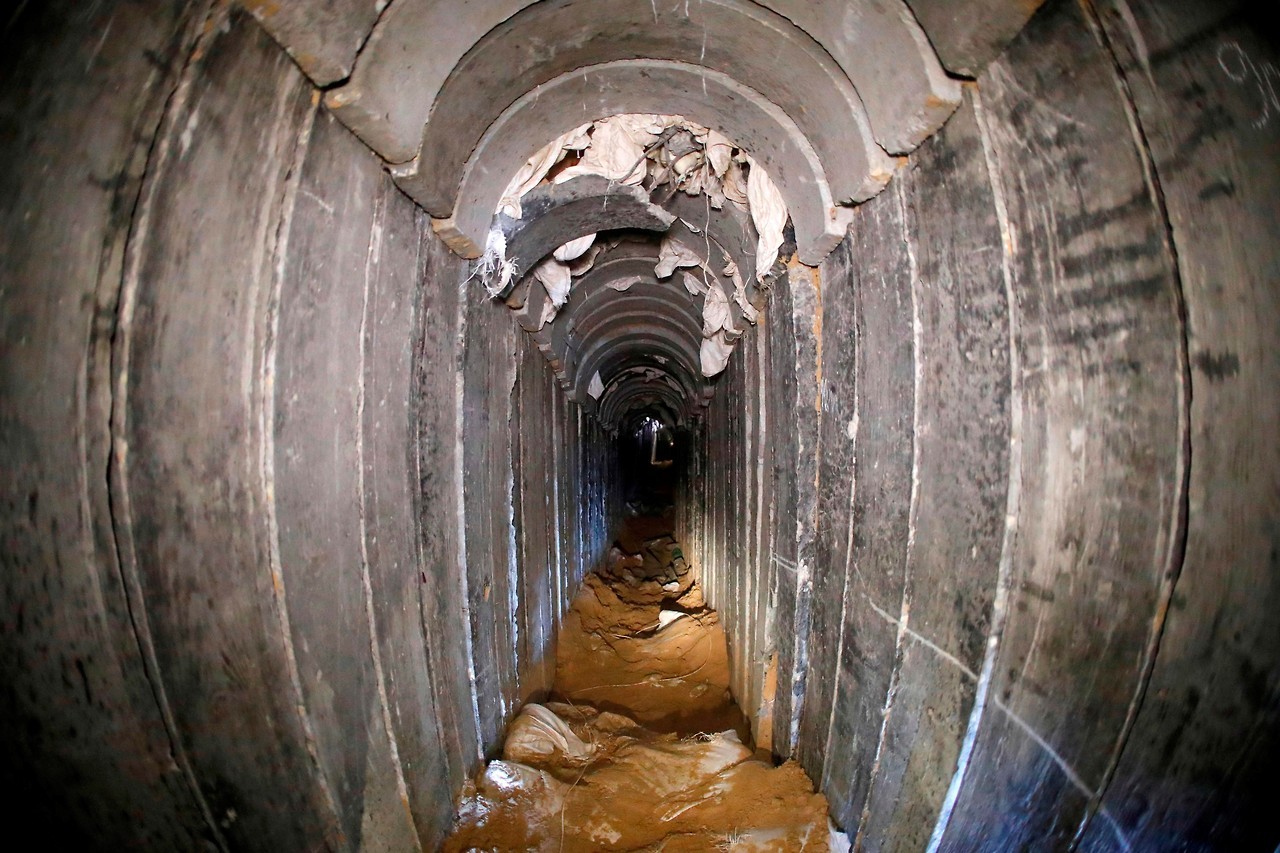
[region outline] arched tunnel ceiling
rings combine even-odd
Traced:
[[[697,49],[699,64],[731,74],[748,57],[707,55],[728,32],[746,37],[765,61],[777,55],[777,39],[794,40],[804,36],[821,45],[838,63],[858,92],[874,124],[876,141],[894,154],[910,150],[943,122],[959,98],[953,81],[948,79],[915,19],[901,2],[809,2],[805,0],[773,0],[763,3],[598,3],[584,14],[582,3],[532,3],[527,0],[498,0],[470,5],[461,15],[439,0],[400,0],[391,6],[373,31],[350,80],[330,93],[327,103],[359,135],[390,162],[406,162],[419,154],[424,128],[434,113],[453,73],[465,65],[464,57],[489,36],[503,37],[505,29],[531,25],[538,36],[526,40],[543,68],[554,67],[560,50],[580,66],[596,64],[625,48],[635,32],[674,45],[675,52]],[[703,19],[704,6],[717,6],[725,12],[736,8],[738,15],[773,19],[774,37],[755,26],[724,28],[725,21]],[[575,32],[548,33],[536,29],[560,8],[571,9]],[[651,41],[636,56],[675,59],[679,57]],[[583,48],[585,32],[599,31],[591,44]],[[629,17],[644,29],[628,32]],[[408,82],[415,84],[412,92],[404,92]]]
[[[676,422],[695,416],[712,393],[713,385],[701,367],[704,336],[703,294],[690,291],[684,276],[692,274],[694,287],[717,286],[726,305],[734,304],[735,282],[720,271],[730,262],[740,271],[739,281],[750,281],[752,298],[763,298],[755,277],[757,235],[750,214],[734,203],[712,208],[707,197],[677,192],[662,200],[666,208],[650,202],[642,187],[622,185],[591,174],[535,187],[521,198],[522,218],[499,217],[511,269],[494,286],[547,357],[561,383],[574,399],[612,426],[627,407],[616,404],[622,398],[641,406],[650,377],[635,374],[637,366],[667,374],[663,394],[678,388],[680,399],[667,406]],[[575,273],[563,307],[552,310],[547,290],[538,280],[538,261],[564,245],[604,225],[622,230],[603,233],[591,248],[589,257],[572,262],[590,266]],[[660,276],[658,268],[667,243],[683,247],[702,267],[687,267]],[[743,310],[736,306],[730,311],[737,328],[744,326]],[[597,375],[603,391],[599,398],[590,392]]]
[[[941,125],[959,102],[959,85],[948,75],[931,45],[943,44],[959,70],[974,73],[990,56],[962,46],[974,42],[972,19],[993,21],[982,33],[988,47],[1014,35],[1036,4],[974,0],[948,4],[942,15],[933,0],[916,0],[933,25],[928,33],[902,0],[860,0],[856,2],[789,0],[701,0],[697,3],[618,0],[586,4],[569,0],[491,0],[459,6],[439,0],[396,0],[373,22],[364,3],[308,0],[285,5],[246,3],[319,85],[334,86],[325,98],[330,110],[397,170],[402,187],[439,220],[454,247],[472,257],[481,251],[497,193],[522,161],[557,132],[617,112],[678,113],[723,131],[764,163],[781,189],[796,221],[802,261],[815,263],[834,245],[847,221],[833,209],[837,203],[869,199],[889,179],[891,154],[907,153]],[[742,99],[757,114],[749,116],[725,99]],[[535,99],[540,125],[527,120]]]
[[[417,154],[413,146],[436,93],[460,57],[483,35],[533,0],[496,0],[469,4],[462,16],[448,0],[401,0],[393,4],[340,0],[303,0],[286,4],[247,0],[243,4],[286,49],[308,76],[321,88],[343,83],[331,93],[329,106],[376,151],[384,152],[389,162],[404,162]],[[803,0],[771,0],[767,5],[811,33],[848,70],[915,47],[925,38],[941,61],[940,68],[925,50],[921,69],[933,86],[947,73],[975,77],[1017,33],[1040,5],[1039,0],[914,0],[905,4],[894,2],[807,2]],[[397,91],[408,74],[417,83],[413,90]],[[890,84],[886,109],[894,103],[896,84]],[[451,39],[439,44],[434,38],[438,32],[450,32]],[[407,149],[396,153],[397,140],[407,140]],[[664,6],[673,12],[680,11],[682,3]],[[362,53],[372,58],[356,64]],[[876,103],[868,106],[875,117]],[[665,7],[651,4],[660,13]]]
[[[851,210],[836,204],[823,163],[812,145],[786,111],[727,74],[684,62],[645,59],[604,63],[571,71],[528,93],[497,117],[466,161],[451,216],[439,221],[436,229],[454,250],[466,257],[479,257],[502,194],[519,168],[549,140],[596,118],[624,113],[678,114],[723,133],[763,164],[785,198],[795,223],[802,261],[815,265],[845,236]],[[891,175],[887,157],[881,151],[874,164],[864,160],[851,185],[854,200],[865,201],[885,186]],[[423,181],[443,168],[457,175],[457,164],[436,165],[421,157],[408,167],[392,169],[400,187],[421,203],[424,197]],[[448,208],[424,205],[433,215]]]
[[[421,178],[414,184],[419,202],[436,217],[450,216],[456,196],[456,179],[487,129],[524,96],[534,97],[538,111],[549,112],[546,95],[572,84],[558,78],[576,71],[647,59],[669,60],[728,77],[777,105],[804,105],[788,114],[831,173],[832,194],[839,200],[865,192],[856,176],[885,165],[884,154],[876,147],[860,98],[839,67],[808,35],[785,19],[746,0],[705,0],[690,8],[689,14],[664,15],[655,23],[650,6],[629,0],[594,0],[587,9],[573,0],[547,0],[531,5],[484,36],[460,61],[442,88],[422,132],[420,147]],[[659,108],[637,107],[630,100],[640,94],[629,73],[607,99],[626,100],[624,111],[673,113],[699,117],[671,100]],[[588,74],[582,85],[610,89],[610,82],[599,74]],[[563,125],[562,130],[605,115],[592,103],[592,113]],[[654,94],[667,98],[672,95],[657,81]],[[483,157],[479,162],[491,167],[493,161]]]
[[[599,176],[584,175],[562,184],[549,184],[522,197],[522,217],[518,221],[502,215],[500,222],[505,236],[506,256],[511,264],[511,281],[496,295],[506,297],[511,287],[544,258],[560,246],[587,235],[601,231],[623,229],[665,232],[675,220],[675,215],[650,202],[647,194],[640,187],[617,184]]]
[[[675,278],[656,279],[657,245],[635,237],[609,249],[576,284],[556,321],[539,329],[526,326],[546,352],[561,381],[578,401],[591,409],[595,401],[587,389],[598,372],[609,397],[612,380],[636,365],[648,365],[671,377],[681,392],[681,403],[671,405],[681,420],[694,414],[696,404],[710,396],[711,384],[698,370],[702,320],[700,306]],[[619,292],[612,285],[626,284],[627,290]],[[523,320],[539,311],[518,314]],[[534,294],[545,300],[540,288]]]
[[[1003,0],[759,0],[540,0],[489,0],[461,5],[440,0],[395,0],[377,15],[355,0],[307,0],[282,6],[245,3],[326,93],[328,108],[386,162],[399,186],[433,216],[436,231],[457,254],[477,259],[500,233],[502,267],[490,290],[507,301],[573,398],[611,424],[632,408],[659,402],[678,420],[696,415],[728,353],[766,299],[769,269],[757,270],[755,227],[744,209],[729,203],[714,212],[705,199],[588,176],[527,192],[518,221],[495,213],[516,172],[551,140],[605,117],[637,113],[677,116],[724,135],[773,181],[794,229],[797,258],[817,265],[846,235],[852,206],[878,194],[891,179],[895,155],[907,154],[944,124],[961,100],[957,74],[974,75],[1016,33],[1038,4]],[[537,267],[558,248],[598,232],[610,233],[575,263],[565,306]],[[665,241],[696,259],[696,279],[655,274]]]

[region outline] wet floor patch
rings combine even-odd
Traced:
[[[794,761],[775,766],[766,754],[753,751],[748,724],[729,692],[729,651],[720,618],[708,605],[663,518],[631,518],[601,566],[587,577],[559,633],[554,701],[526,705],[508,729],[501,760],[493,761],[463,790],[455,829],[446,850],[648,851],[765,850],[771,851],[847,849],[848,841],[829,826],[826,802]]]
[[[623,713],[650,729],[684,735],[734,729],[745,742],[750,737],[749,727],[729,691],[729,661],[726,635],[717,613],[709,608],[674,538],[668,533],[643,536],[648,531],[636,524],[627,528],[596,571],[587,576],[558,634],[555,695],[565,700]]]

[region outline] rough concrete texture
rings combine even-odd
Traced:
[[[749,400],[743,420],[718,395],[708,415],[703,462],[691,469],[685,511],[710,600],[722,610],[731,641],[755,669],[734,689],[744,696],[762,679],[772,647],[803,661],[798,642],[756,640],[770,610],[788,627],[809,618],[800,722],[799,755],[864,848],[1048,847],[1275,846],[1256,799],[1242,794],[1276,750],[1277,644],[1244,627],[1243,611],[1274,598],[1272,536],[1229,533],[1243,516],[1275,529],[1276,465],[1262,462],[1263,478],[1217,468],[1221,454],[1259,437],[1256,407],[1234,409],[1218,395],[1240,375],[1237,345],[1196,344],[1195,317],[1249,348],[1261,329],[1240,332],[1236,312],[1204,304],[1230,279],[1233,298],[1270,303],[1252,284],[1268,264],[1224,234],[1191,223],[1237,220],[1245,230],[1275,220],[1257,207],[1273,168],[1245,195],[1231,176],[1246,160],[1255,171],[1278,150],[1264,109],[1235,100],[1256,95],[1268,61],[1242,19],[1197,9],[1103,8],[1096,18],[1066,3],[1043,11],[979,81],[968,107],[918,152],[900,185],[858,211],[849,242],[823,266],[822,303],[798,323],[819,335],[816,364],[802,354],[797,378],[817,378],[820,433],[811,440],[799,402],[760,412],[772,393],[747,394],[770,363],[736,355],[720,393]],[[816,565],[792,558],[776,543],[805,534],[787,517],[774,528],[776,558],[744,579],[743,556],[720,543],[750,542],[758,493],[769,480],[769,456],[750,456],[752,430],[782,418],[773,453],[819,445]],[[753,584],[788,596],[735,616],[734,605]],[[1242,582],[1258,597],[1249,605],[1220,598]],[[1234,492],[1229,505],[1208,498],[1215,480]],[[1273,223],[1250,244],[1276,247]],[[1253,368],[1275,378],[1277,364],[1267,355]],[[1210,415],[1200,393],[1228,406]],[[1153,60],[1154,30],[1167,53]],[[1235,549],[1253,547],[1250,569]]]
[[[40,825],[50,845],[74,846],[87,826],[122,847],[191,848],[217,837],[202,804],[187,785],[185,754],[174,751],[130,614],[131,587],[121,575],[114,545],[106,470],[111,452],[111,346],[131,212],[146,168],[148,148],[206,10],[159,4],[103,4],[95,8],[49,5],[29,8],[6,26],[0,72],[0,138],[7,162],[0,175],[0,460],[0,713],[7,733],[0,782],[7,794],[5,812]],[[130,34],[128,40],[100,40],[106,27]]]
[[[726,632],[732,695],[777,752],[802,764],[862,849],[1275,849],[1268,779],[1280,751],[1280,537],[1280,379],[1277,52],[1241,5],[1053,0],[980,72],[951,121],[913,152],[887,190],[839,217],[817,178],[831,171],[782,119],[801,106],[738,98],[754,81],[627,60],[593,108],[545,91],[540,140],[598,108],[660,111],[702,99],[752,144],[771,139],[804,259],[836,246],[818,269],[790,263],[718,380],[702,381],[692,354],[698,309],[678,283],[643,281],[621,295],[607,287],[657,255],[643,238],[574,290],[566,325],[527,334],[432,231],[432,224],[251,16],[234,8],[112,1],[22,5],[6,28],[0,91],[0,468],[0,711],[8,808],[63,846],[174,849],[437,849],[452,823],[454,796],[500,744],[517,709],[550,687],[558,621],[610,542],[624,495],[609,425],[648,412],[683,423],[676,524],[686,559]],[[496,170],[517,169],[528,138],[481,138]],[[673,207],[688,229],[751,247],[755,239]],[[611,388],[592,409],[575,402],[598,369]],[[919,52],[883,60],[913,80]],[[462,186],[489,193],[472,168]]]
[[[1042,4],[1045,0],[961,0],[904,0],[926,32],[943,65],[954,74],[972,77],[979,75],[992,60],[996,58]]]
[[[5,514],[4,721],[19,740],[7,745],[6,788],[31,792],[16,805],[81,846],[273,848],[433,847],[449,825],[453,792],[472,771],[497,723],[491,714],[550,684],[545,660],[557,620],[606,532],[610,457],[577,436],[591,432],[557,389],[532,374],[528,391],[511,376],[515,334],[507,332],[502,394],[513,400],[503,417],[492,417],[473,377],[490,366],[462,358],[464,310],[489,309],[473,292],[459,302],[463,265],[431,236],[428,218],[390,184],[378,161],[325,112],[288,59],[247,16],[173,18],[129,4],[86,16],[52,12],[51,32],[123,68],[108,84],[136,81],[118,107],[61,127],[56,171],[88,193],[94,205],[50,185],[32,189],[6,181],[6,194],[51,236],[78,218],[85,262],[38,266],[35,246],[58,247],[35,231],[27,249],[6,248],[6,322],[4,465],[25,522]],[[84,316],[46,315],[80,328],[21,356],[46,323],[34,309],[46,298],[53,309],[72,287],[88,292]],[[55,84],[67,55],[54,53],[30,72],[63,98],[99,97],[81,83]],[[57,401],[68,437],[55,456],[40,451],[42,400]],[[464,448],[495,450],[480,461],[488,473],[463,485]],[[546,503],[521,500],[511,483],[531,476],[550,493]],[[46,108],[6,86],[6,116]],[[536,544],[506,533],[514,519],[523,531],[552,530]],[[160,69],[128,38],[154,38]],[[515,585],[556,591],[555,610]],[[470,519],[497,517],[504,535],[468,526]],[[528,404],[537,430],[513,439]],[[490,649],[488,671],[475,672],[476,648]],[[39,544],[50,532],[65,558]],[[469,618],[484,604],[493,611],[483,623]],[[103,152],[101,166],[78,152]],[[508,629],[486,646],[496,623]],[[103,129],[122,134],[113,149]],[[23,234],[6,222],[6,241]]]
[[[244,0],[242,4],[289,54],[303,72],[318,86],[324,87],[346,79],[351,73],[358,54],[389,0],[308,0],[304,2],[275,2],[271,0]]]
[[[942,125],[960,103],[960,91],[957,82],[946,75],[926,36],[903,2],[896,0],[859,0],[855,2],[813,2],[809,0],[768,0],[767,5],[792,21],[831,54],[857,90],[867,114],[875,141],[890,154],[908,154]]]

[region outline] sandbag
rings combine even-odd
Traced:
[[[509,728],[503,750],[503,761],[521,763],[536,767],[553,762],[560,766],[569,765],[577,766],[587,763],[595,753],[594,745],[585,742],[574,733],[567,723],[545,706],[533,703],[524,706]]]

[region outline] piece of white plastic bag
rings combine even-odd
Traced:
[[[644,281],[640,276],[627,276],[607,281],[606,286],[615,291],[620,292],[624,292],[630,289],[634,285]]]
[[[682,283],[686,290],[690,295],[695,297],[704,295],[708,292],[709,286],[704,280],[703,271],[699,270],[695,272],[682,272],[681,277]]]
[[[553,254],[554,258],[562,262],[568,262],[576,260],[584,255],[591,248],[597,234],[591,233],[570,241],[557,248]]]
[[[520,219],[522,215],[520,200],[523,195],[540,183],[555,164],[561,160],[566,150],[582,150],[590,143],[586,132],[591,128],[591,124],[587,123],[555,138],[540,150],[523,165],[509,183],[499,203],[498,210],[514,219]]]
[[[711,337],[721,330],[736,331],[733,322],[732,313],[728,299],[717,283],[709,287],[703,306],[703,326],[702,333],[704,337]]]
[[[663,238],[659,248],[659,258],[655,268],[655,274],[657,278],[664,279],[670,276],[676,268],[687,267],[696,267],[701,265],[701,259],[694,251],[672,237],[668,235]]]
[[[762,281],[769,273],[776,259],[783,240],[783,230],[788,216],[786,206],[778,189],[762,168],[755,161],[751,161],[747,182],[747,192],[752,220],[758,235],[756,255],[756,278]]]
[[[534,703],[525,705],[509,727],[503,748],[503,760],[537,767],[551,761],[561,764],[579,765],[587,763],[595,755],[595,748],[578,737],[562,719],[544,706]]]
[[[726,266],[722,272],[732,280],[734,287],[733,300],[738,306],[747,322],[755,325],[758,319],[758,311],[747,299],[744,281],[735,262],[726,257]]]
[[[646,175],[645,160],[645,148],[651,140],[642,119],[630,115],[612,117],[597,121],[592,131],[591,143],[580,161],[559,173],[554,179],[554,183],[560,183],[582,175],[597,175],[629,185],[639,185]]]
[[[725,369],[729,357],[733,349],[733,343],[726,338],[723,329],[710,338],[703,338],[700,348],[700,366],[702,375],[707,378],[717,375]]]
[[[572,280],[568,265],[552,257],[544,260],[534,269],[534,275],[543,285],[551,302],[558,310],[567,300]]]

